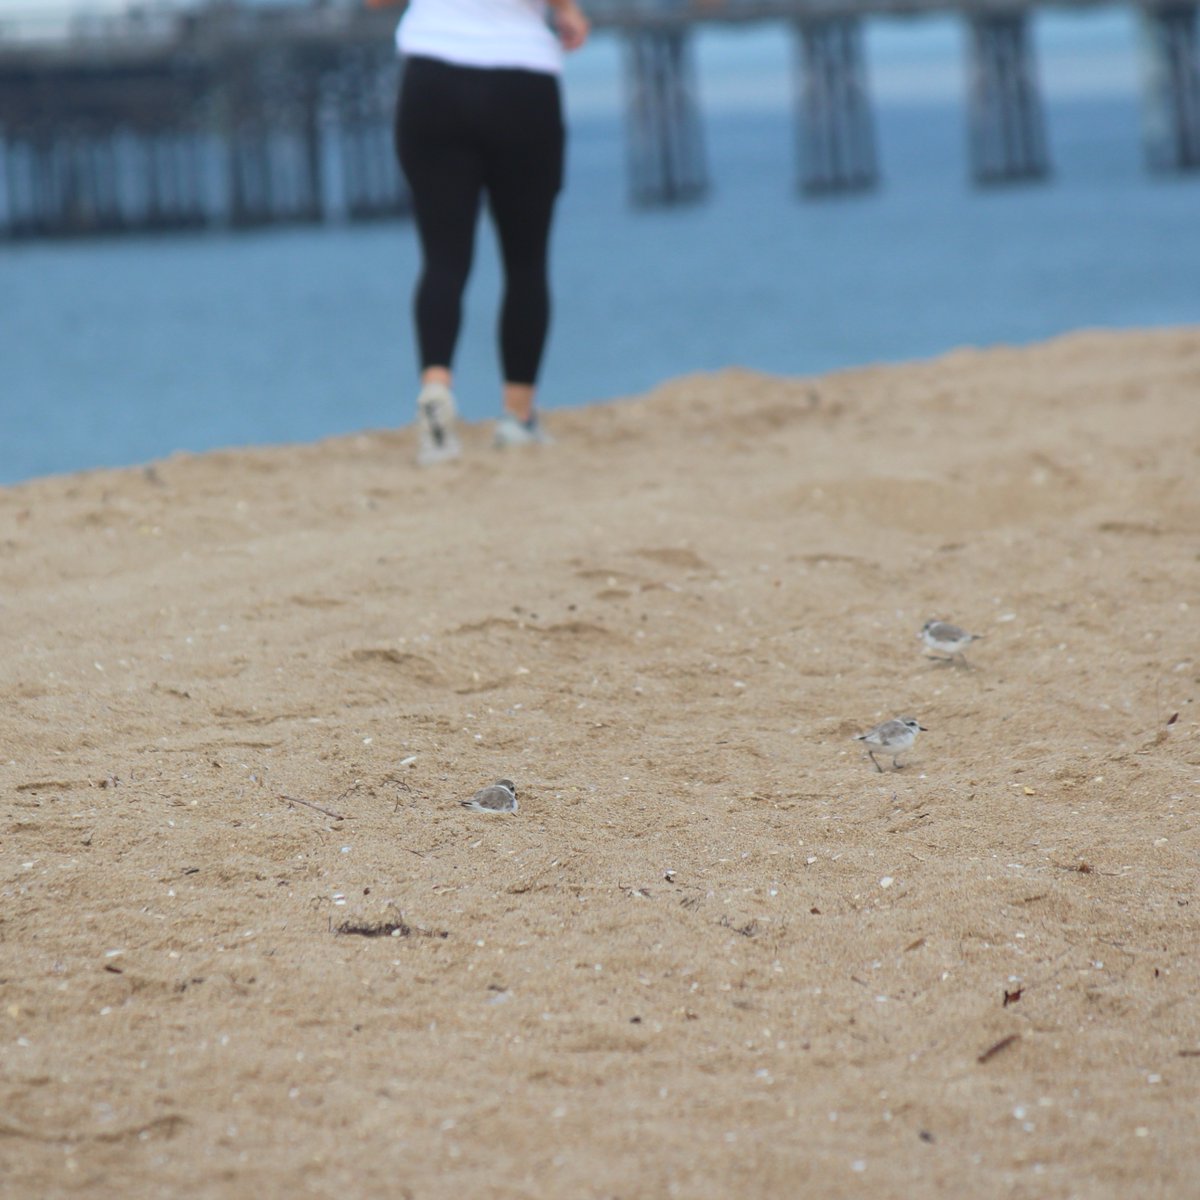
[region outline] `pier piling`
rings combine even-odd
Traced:
[[[633,201],[640,205],[672,205],[696,201],[708,191],[708,180],[691,48],[687,32],[679,27],[633,31],[626,36],[626,71],[628,98],[630,184]]]
[[[971,17],[970,148],[974,181],[983,185],[1045,179],[1049,171],[1044,121],[1027,13],[1023,12],[979,14]]]
[[[867,86],[860,21],[854,18],[826,18],[803,21],[796,26],[796,64],[801,187],[808,194],[838,193],[866,190],[878,184],[878,172],[873,121]]]
[[[1144,17],[1144,30],[1148,53],[1148,77],[1146,83],[1146,145],[1148,164],[1155,171],[1191,171],[1200,169],[1200,23],[1196,3],[1183,3],[1148,10]]]

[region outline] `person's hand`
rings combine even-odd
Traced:
[[[566,2],[553,6],[552,21],[560,41],[566,51],[574,51],[584,44],[590,32],[590,22],[574,0],[564,0]]]

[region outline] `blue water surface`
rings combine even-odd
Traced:
[[[914,36],[911,25],[880,31],[877,116],[884,184],[867,197],[813,201],[798,196],[786,37],[710,34],[699,47],[713,193],[704,205],[673,211],[634,210],[627,203],[617,46],[598,38],[593,58],[567,80],[572,122],[568,184],[556,226],[553,264],[555,315],[541,393],[547,409],[636,393],[681,373],[737,364],[790,375],[921,357],[966,344],[1026,343],[1080,327],[1124,328],[1200,322],[1200,179],[1153,176],[1144,171],[1133,37],[1125,18],[1076,28],[1051,26],[1045,39],[1066,83],[1047,92],[1053,179],[1041,185],[978,192],[969,183],[957,28],[942,21]],[[298,441],[410,421],[416,366],[408,309],[418,256],[410,225],[382,225],[0,246],[0,483],[83,468],[143,462],[182,449]],[[484,232],[468,296],[458,367],[459,404],[470,419],[495,415],[498,399],[494,328],[499,276],[490,232]],[[1071,49],[1080,44],[1104,70],[1082,74]]]

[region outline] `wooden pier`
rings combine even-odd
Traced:
[[[392,42],[396,13],[346,8],[251,8],[218,6],[186,13],[165,11],[68,23],[58,36],[7,38],[0,22],[0,230],[14,237],[367,219],[406,213],[408,199],[391,150],[393,114],[399,70]]]
[[[251,7],[224,1],[197,9],[135,8],[113,16],[43,17],[40,25],[0,21],[0,238],[294,222],[359,220],[404,214],[408,199],[392,153],[392,112],[399,77],[392,37],[399,9],[328,3],[303,7]],[[1035,0],[584,0],[596,28],[613,30],[625,45],[630,193],[637,204],[679,204],[699,200],[710,186],[691,37],[701,23],[783,22],[793,31],[798,180],[807,195],[839,194],[872,188],[879,180],[874,120],[862,43],[862,24],[872,17],[955,12],[969,25],[968,147],[972,176],[981,185],[1039,180],[1051,171],[1031,26]],[[1145,0],[1139,7],[1150,57],[1145,100],[1148,164],[1156,171],[1200,170],[1200,46],[1196,0]]]

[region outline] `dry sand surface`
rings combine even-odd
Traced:
[[[0,1195],[120,1197],[1194,1197],[1200,1193],[1200,898],[1196,891],[1200,827],[1200,329],[1080,335],[1030,349],[958,352],[933,362],[790,382],[738,370],[679,380],[637,400],[550,415],[554,449],[493,453],[485,426],[468,428],[462,464],[419,473],[410,431],[173,459],[152,467],[48,479],[0,491],[0,985]],[[928,726],[902,770],[877,773],[853,734],[900,713]],[[981,633],[966,666],[929,661],[915,633],[933,615]],[[501,775],[517,781],[517,815],[479,816],[457,802]]]

